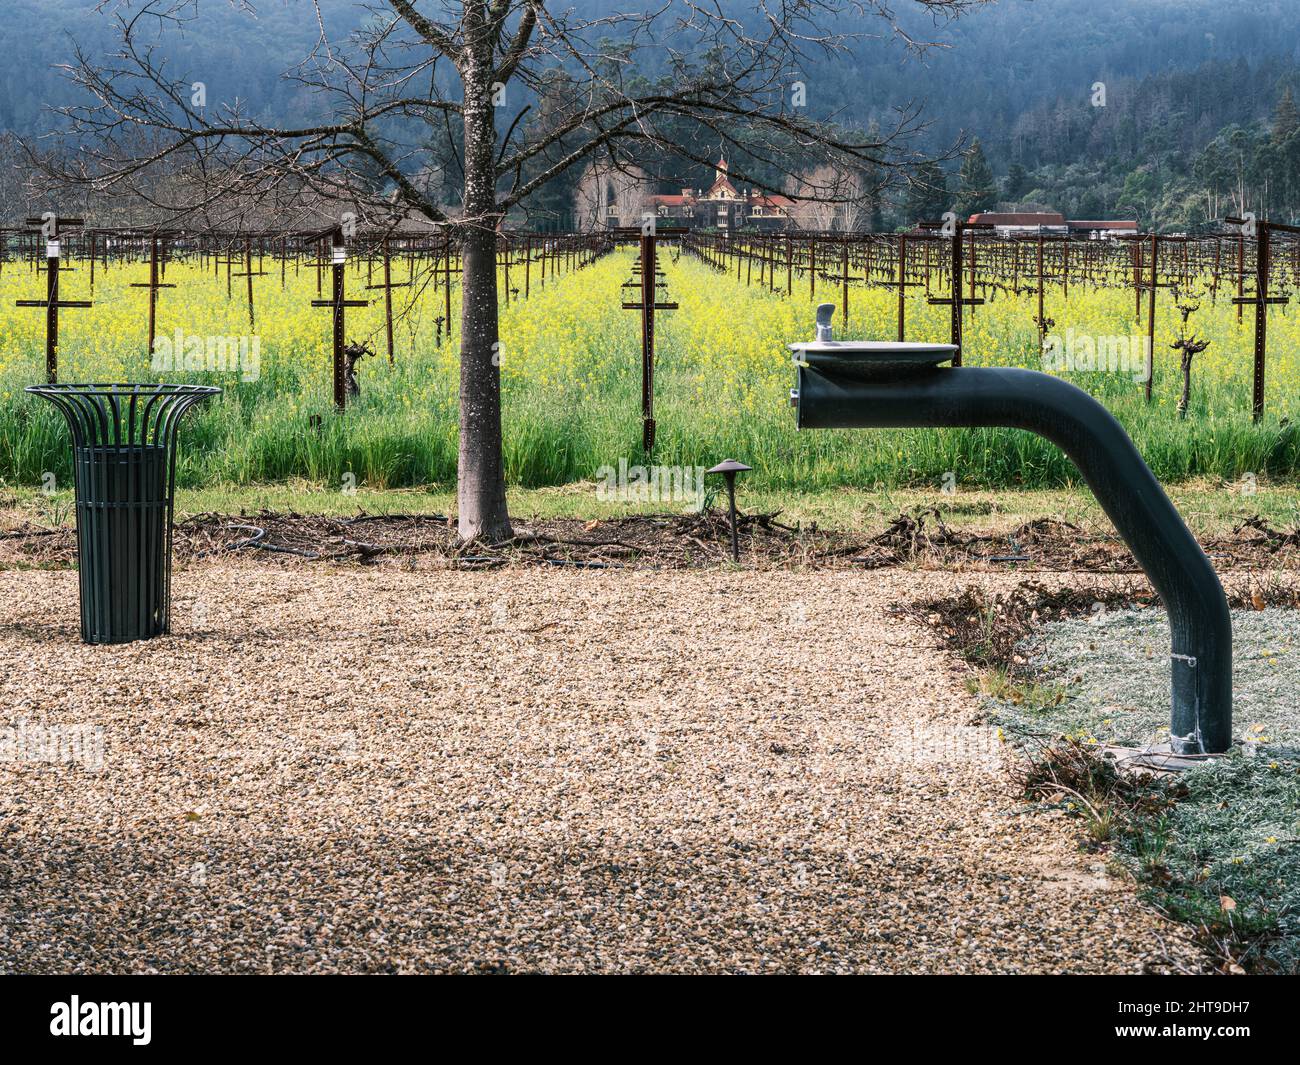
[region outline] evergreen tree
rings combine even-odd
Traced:
[[[914,224],[930,221],[938,221],[943,213],[951,209],[947,178],[938,163],[928,160],[917,167],[908,186],[904,207],[908,221]]]
[[[1269,208],[1274,215],[1289,219],[1294,216],[1300,177],[1300,112],[1289,86],[1284,89],[1275,109],[1264,169],[1275,177],[1271,191],[1274,202]]]
[[[960,169],[960,183],[956,209],[958,214],[963,217],[992,207],[997,198],[997,186],[990,166],[985,156],[979,139],[975,138],[965,156]]]
[[[1029,184],[1028,174],[1023,166],[1018,163],[1012,163],[1008,170],[1003,189],[1003,198],[1009,201],[1015,201],[1025,192]]]
[[[1300,127],[1300,111],[1297,107],[1291,90],[1289,86],[1284,89],[1275,109],[1272,130],[1272,138],[1275,143],[1282,143],[1291,138]]]

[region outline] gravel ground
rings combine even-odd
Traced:
[[[1130,887],[1076,848],[1071,824],[1012,795],[990,730],[970,724],[978,709],[933,635],[890,612],[896,604],[980,577],[883,571],[869,573],[605,572],[527,568],[429,574],[387,569],[278,568],[251,561],[189,565],[176,573],[173,637],[98,649],[77,641],[75,572],[9,571],[0,611],[4,755],[0,778],[0,970],[30,972],[593,971],[1125,972],[1201,965],[1184,932],[1139,905]]]

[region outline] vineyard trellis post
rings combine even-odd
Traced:
[[[635,230],[639,235],[639,274],[640,300],[634,303],[622,302],[622,309],[641,310],[642,359],[642,379],[643,451],[648,454],[654,446],[656,426],[653,414],[653,386],[655,343],[655,310],[677,310],[677,302],[658,302],[657,238],[659,232],[669,235],[680,235],[684,230],[675,228],[658,231],[652,228],[648,231]],[[627,286],[636,287],[636,282],[629,282]]]
[[[345,308],[369,306],[370,300],[349,300],[345,298],[345,275],[347,252],[341,229],[334,229],[331,238],[331,258],[332,296],[329,300],[320,299],[310,301],[313,307],[328,307],[332,309],[333,397],[336,410],[340,412],[346,408],[346,386],[344,357],[345,335]]]
[[[838,244],[840,249],[839,262],[839,274],[827,272],[822,275],[825,280],[840,283],[841,291],[842,328],[847,328],[849,324],[849,283],[852,278],[850,272],[850,238],[846,236],[841,238],[825,238],[828,243]],[[828,252],[822,261],[829,267],[832,253]],[[810,268],[815,274],[815,264]],[[870,280],[864,275],[863,281]]]
[[[251,237],[246,237],[245,242],[244,269],[232,275],[235,277],[241,277],[246,279],[246,293],[248,317],[250,328],[255,327],[255,316],[253,278],[257,276],[263,276],[266,272],[260,268],[260,261],[258,270],[253,270]],[[233,258],[233,251],[228,254]]]
[[[449,232],[444,232],[444,312],[446,321],[447,341],[451,341],[453,328],[451,281],[452,274],[451,261],[453,245]]]
[[[1289,302],[1289,296],[1270,297],[1268,293],[1271,258],[1271,233],[1276,232],[1300,234],[1300,228],[1256,219],[1254,223],[1256,238],[1255,291],[1253,298],[1240,295],[1232,302],[1238,305],[1239,314],[1244,306],[1253,306],[1255,313],[1254,336],[1254,358],[1252,396],[1252,418],[1259,421],[1264,412],[1267,332],[1267,312],[1270,305],[1283,305]],[[1225,223],[1242,226],[1241,240],[1244,244],[1245,230],[1249,222],[1246,218],[1226,217]],[[1239,271],[1239,292],[1241,292],[1243,269]]]
[[[229,302],[233,297],[233,280],[234,274],[233,269],[240,261],[236,259],[232,241],[227,240],[224,255],[213,255],[214,267],[218,273],[221,267],[225,266],[226,290],[226,298]]]
[[[1150,238],[1150,278],[1148,296],[1148,320],[1145,375],[1145,399],[1147,403],[1151,402],[1153,390],[1154,359],[1155,310],[1159,285],[1158,272],[1159,236],[1153,233]]]
[[[1242,324],[1244,309],[1245,244],[1244,220],[1242,220],[1242,229],[1238,232],[1237,247],[1237,313],[1238,325]]]
[[[962,362],[962,306],[977,306],[985,302],[982,298],[962,297],[962,280],[964,268],[963,243],[967,230],[992,230],[992,225],[985,223],[972,223],[958,221],[952,224],[949,271],[950,297],[929,297],[927,302],[933,305],[949,305],[951,309],[951,342],[956,348],[952,361],[952,366],[960,366]],[[924,223],[922,229],[944,229],[945,223]],[[972,283],[974,275],[974,266],[972,261],[971,271]]]
[[[897,267],[896,280],[882,282],[883,287],[897,287],[897,340],[902,343],[905,339],[906,305],[906,287],[918,287],[923,282],[908,282],[906,272],[907,262],[908,236],[899,233],[896,244],[897,258]]]
[[[389,238],[385,237],[382,242],[382,269],[383,281],[380,285],[366,284],[366,290],[383,289],[384,301],[387,353],[388,360],[391,366],[395,361],[392,298],[392,290],[396,288],[409,287],[411,281],[394,283],[391,276],[391,252]]]
[[[46,274],[46,298],[42,300],[17,300],[15,305],[19,307],[42,307],[46,309],[46,360],[47,384],[57,384],[58,365],[57,360],[59,324],[59,308],[89,308],[93,302],[85,300],[60,300],[60,273],[72,267],[61,267],[61,240],[64,228],[75,228],[83,225],[83,220],[78,218],[61,219],[53,213],[44,218],[27,218],[27,226],[41,229],[46,238],[45,270]]]
[[[1047,330],[1045,308],[1045,292],[1046,282],[1044,264],[1044,237],[1040,230],[1037,236],[1036,245],[1037,302],[1040,349],[1045,340]]]
[[[848,328],[849,320],[849,263],[849,246],[846,238],[841,249],[841,271],[842,299],[842,323],[844,328]]]
[[[1146,235],[1122,236],[1118,239],[1130,241],[1134,247],[1133,264],[1134,289],[1140,312],[1140,300],[1144,291],[1147,297],[1147,319],[1144,373],[1144,400],[1149,404],[1153,397],[1155,319],[1158,288],[1170,287],[1171,283],[1159,281],[1159,234],[1152,233]],[[1140,250],[1144,243],[1149,244],[1150,259],[1147,268],[1149,281],[1142,281],[1142,258]]]
[[[1049,328],[1055,323],[1046,315],[1046,301],[1045,296],[1048,277],[1045,261],[1046,244],[1051,243],[1060,243],[1067,254],[1063,257],[1062,280],[1068,275],[1068,237],[1049,237],[1040,232],[1030,239],[1035,242],[1035,273],[1037,290],[1036,294],[1037,310],[1036,321],[1038,325],[1040,347],[1045,344]],[[1068,284],[1062,287],[1068,289]]]
[[[162,283],[159,274],[158,242],[159,238],[157,234],[152,234],[150,240],[150,266],[149,281],[131,283],[129,287],[148,289],[147,340],[147,352],[152,359],[156,337],[156,318],[158,290],[162,288],[175,288],[175,283]]]

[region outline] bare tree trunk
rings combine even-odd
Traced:
[[[791,69],[803,69],[813,52],[844,53],[856,33],[841,34],[830,23],[866,7],[893,27],[886,4],[844,0],[774,5],[750,29],[704,5],[661,5],[617,15],[593,9],[586,17],[537,0],[448,0],[438,5],[402,0],[371,3],[377,18],[346,38],[346,59],[337,58],[323,32],[284,77],[328,101],[314,124],[266,125],[235,109],[190,107],[176,87],[183,82],[152,57],[154,23],[180,29],[191,17],[192,0],[149,0],[138,18],[118,19],[119,45],[101,60],[79,53],[69,72],[85,102],[61,109],[65,150],[55,153],[20,141],[23,158],[61,187],[100,200],[108,189],[157,220],[224,219],[244,233],[258,230],[257,213],[356,202],[364,224],[387,232],[411,212],[448,229],[461,246],[463,267],[458,478],[459,531],[463,537],[497,541],[512,534],[506,502],[501,423],[496,260],[497,229],[502,219],[577,166],[606,161],[627,176],[633,147],[666,171],[707,161],[690,145],[743,143],[768,178],[738,168],[730,178],[771,195],[796,176],[791,166],[830,166],[830,173],[879,173],[905,166],[914,155],[898,149],[913,131],[910,110],[891,131],[870,140],[790,111],[784,104]],[[631,73],[646,55],[657,70],[671,33],[673,54],[711,56],[705,64],[671,62],[671,71],[631,90],[591,59],[591,50],[610,32],[627,44],[616,63]],[[440,179],[428,187],[415,174],[450,174],[458,161],[464,174],[460,220],[438,207]],[[916,0],[929,10],[955,16],[988,0]],[[804,188],[801,204],[843,202],[833,188]],[[455,65],[461,98],[449,80],[416,74],[444,62]],[[430,136],[419,118],[447,132]],[[630,196],[624,221],[641,205]],[[496,122],[508,128],[498,145]],[[505,99],[510,85],[522,99]]]
[[[513,536],[507,508],[502,448],[496,257],[498,213],[494,172],[495,133],[490,80],[491,47],[483,54],[470,56],[462,73],[464,88],[464,172],[462,258],[462,310],[460,358],[458,497],[458,528],[461,538],[497,542]]]

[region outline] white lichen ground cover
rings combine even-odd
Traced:
[[[1194,923],[1232,924],[1253,944],[1254,960],[1273,970],[1300,972],[1300,617],[1292,610],[1233,611],[1234,661],[1234,737],[1240,742],[1228,757],[1189,772],[1182,777],[1188,791],[1165,815],[1134,824],[1118,840],[1119,850],[1148,885],[1146,895],[1164,910]],[[1162,610],[1101,611],[1090,618],[1066,620],[1046,626],[1036,639],[1031,664],[1046,685],[1062,685],[1064,697],[1040,700],[1037,704],[994,702],[994,718],[1010,732],[1046,736],[1067,733],[1087,742],[1139,745],[1168,739],[1169,627]]]
[[[1103,742],[1142,744],[1168,739],[1170,646],[1167,616],[1159,609],[1099,610],[1087,617],[1057,622],[1045,629],[1032,663],[1046,678],[1066,685],[1072,698],[1052,713],[1051,721],[1075,733],[1091,735]],[[1233,611],[1233,698],[1234,736],[1250,744],[1300,745],[1300,619],[1293,610]]]

